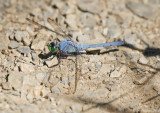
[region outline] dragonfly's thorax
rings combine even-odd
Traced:
[[[57,45],[57,47],[62,54],[67,54],[65,55],[73,53],[77,51],[77,45],[74,41],[69,39],[66,39],[62,41]]]

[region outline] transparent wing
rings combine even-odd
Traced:
[[[50,18],[47,19],[47,20],[52,26],[53,27],[55,28],[56,27],[59,31],[63,33],[64,36],[70,38],[71,40],[71,36],[66,33],[60,26],[57,22],[54,22],[56,21]]]
[[[35,21],[28,18],[26,18],[27,22],[28,20],[29,22],[34,24],[38,26],[40,30],[41,28],[42,30],[42,28],[55,33],[58,35],[62,36],[62,37],[66,36],[64,34],[60,33],[57,31],[51,29],[45,26],[40,24],[37,22],[35,22]]]

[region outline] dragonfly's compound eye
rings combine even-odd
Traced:
[[[51,47],[54,47],[55,45],[54,41],[53,43],[52,41],[50,44]]]

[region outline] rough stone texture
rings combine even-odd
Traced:
[[[159,74],[160,60],[159,56],[160,40],[160,12],[159,8],[160,4],[160,0],[138,0],[134,1],[124,0],[54,0],[29,0],[0,0],[0,6],[1,11],[0,16],[0,112],[5,113],[29,113],[79,113],[83,112],[88,113],[120,113],[159,112],[160,77]],[[102,48],[93,48],[86,51],[82,51],[79,56],[57,56],[60,58],[60,64],[54,67],[51,67],[59,62],[56,57],[51,60],[48,60],[56,54],[47,52],[49,52],[47,45],[48,44],[53,41],[58,42],[57,38],[61,41],[69,35],[76,43],[92,44],[119,41],[127,41],[125,46]],[[55,19],[55,22],[48,22],[47,18]],[[37,23],[26,21],[26,18],[29,18]],[[50,31],[41,26],[42,24],[51,29]],[[60,36],[53,32],[53,30],[64,35]]]
[[[153,19],[155,16],[153,12],[152,13],[152,9],[153,8],[149,7],[149,5],[141,3],[131,2],[132,1],[126,3],[127,8],[128,8],[135,14],[141,17],[143,17],[147,19]]]

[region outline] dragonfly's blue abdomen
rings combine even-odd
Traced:
[[[79,51],[80,51],[91,48],[102,47],[116,46],[124,45],[125,43],[125,41],[120,41],[116,42],[110,42],[106,43],[94,44],[78,44],[77,47]]]

